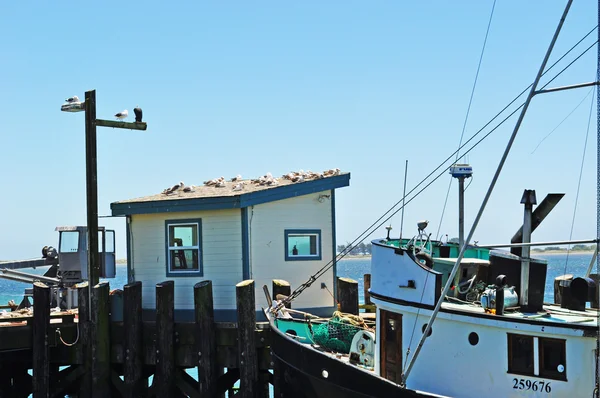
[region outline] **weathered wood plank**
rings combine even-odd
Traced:
[[[160,397],[170,397],[175,395],[175,387],[174,334],[174,281],[166,281],[156,285],[156,371],[155,376],[156,394]]]
[[[341,277],[337,277],[337,289],[338,301],[340,308],[340,312],[358,315],[359,311],[358,296],[358,281],[348,278]]]
[[[143,353],[142,338],[142,284],[138,281],[124,286],[123,291],[124,296],[123,329],[123,341],[124,381],[127,388],[126,396],[131,397],[138,397],[142,395],[145,387],[147,387],[147,380],[142,380]]]
[[[370,297],[369,291],[371,284],[371,274],[364,274],[363,279],[363,286],[364,300],[364,304],[369,305],[373,304],[372,303]]]
[[[34,313],[33,326],[33,356],[32,360],[33,372],[33,384],[32,389],[34,398],[44,397],[49,397],[50,391],[50,379],[49,375],[50,371],[49,361],[48,332],[50,321],[50,290],[48,286],[41,282],[34,282],[33,287]]]
[[[105,282],[101,282],[93,287],[92,302],[91,333],[92,369],[92,397],[110,397],[111,392],[110,385],[110,329],[109,306],[109,284]]]
[[[91,319],[89,309],[90,302],[89,291],[89,285],[87,281],[76,285],[78,292],[78,309],[79,339],[83,352],[83,362],[84,373],[81,378],[79,396],[88,397],[92,395],[92,362],[90,326]]]
[[[238,283],[236,287],[237,321],[238,325],[238,347],[240,378],[240,394],[242,398],[253,398],[262,396],[260,391],[262,387],[259,382],[259,378],[258,361],[254,333],[256,325],[255,294],[255,284],[253,280],[248,280]]]
[[[194,287],[194,298],[196,329],[196,346],[198,357],[198,385],[199,393],[203,396],[214,397],[216,393],[218,374],[216,348],[216,335],[214,325],[214,311],[212,285],[212,281],[204,281],[197,283]]]
[[[278,279],[272,279],[272,300],[280,300],[287,297],[291,295],[291,287],[290,283],[284,280]],[[291,308],[291,302],[287,302],[285,305],[286,308]]]
[[[203,394],[198,391],[198,383],[190,376],[186,373],[184,369],[178,369],[175,374],[175,384],[180,391],[187,397],[194,398],[212,397],[215,395],[209,395]]]
[[[107,120],[99,119],[95,119],[95,125],[98,126],[117,128],[136,130],[147,130],[147,123],[143,122],[127,122]]]

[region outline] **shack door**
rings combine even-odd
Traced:
[[[380,326],[381,328],[380,344],[381,364],[380,362],[381,372],[381,376],[396,383],[401,383],[402,365],[402,315],[384,310],[380,310],[381,320]]]

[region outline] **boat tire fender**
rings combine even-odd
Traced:
[[[433,268],[433,266],[434,262],[432,258],[429,254],[422,252],[420,252],[415,254],[416,260],[422,264],[429,268]]]

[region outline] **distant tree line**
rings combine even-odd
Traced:
[[[596,245],[593,244],[591,245],[578,244],[571,247],[569,251],[593,251],[596,249]],[[540,248],[535,248],[531,250],[538,252],[551,251],[566,251],[566,247],[552,246],[546,246],[548,247]]]
[[[337,251],[339,254],[362,255],[371,255],[372,244],[370,243],[364,244],[366,243],[362,242],[353,246],[348,242],[347,244],[343,244],[337,245]]]

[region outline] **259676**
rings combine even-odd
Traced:
[[[534,381],[527,379],[521,379],[513,378],[513,389],[537,391],[542,392],[549,393],[552,391],[550,382],[546,381]]]

